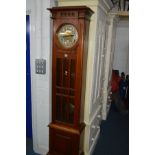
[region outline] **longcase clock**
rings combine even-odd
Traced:
[[[52,43],[53,47],[52,66],[52,123],[49,124],[49,150],[48,155],[80,155],[84,153],[80,148],[82,140],[82,133],[85,127],[83,120],[84,112],[83,107],[84,109],[85,86],[86,74],[87,55],[88,47],[88,38],[90,18],[93,13],[91,9],[85,6],[74,6],[70,7],[56,7],[47,9],[52,13],[53,25],[53,34]]]

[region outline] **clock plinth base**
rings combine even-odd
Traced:
[[[47,155],[84,155],[80,153],[79,154],[80,139],[81,133],[83,130],[85,126],[85,124],[83,123],[78,127],[80,128],[74,129],[76,128],[67,127],[65,126],[52,123],[49,126],[49,132],[50,138],[49,147],[49,151]]]
[[[53,154],[52,154],[49,152],[45,155],[55,155]]]
[[[58,155],[56,154],[52,154],[48,152],[46,155]],[[84,155],[84,152],[83,152],[78,155]]]

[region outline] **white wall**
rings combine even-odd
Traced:
[[[27,0],[26,13],[30,15],[30,54],[31,72],[31,76],[32,108],[32,121],[33,143],[33,148],[36,153],[41,154],[46,154],[48,151],[49,136],[48,127],[47,127],[51,120],[51,59],[52,52],[51,49],[51,34],[50,30],[52,25],[50,22],[50,12],[46,9],[55,5],[55,1],[53,0]],[[35,59],[41,58],[46,59],[46,73],[45,75],[35,74]]]
[[[123,19],[120,19],[117,26],[116,33],[116,40],[115,44],[114,59],[113,68],[118,70],[121,72],[119,73],[124,72],[126,73],[124,74],[128,74],[129,72],[129,21],[127,19],[121,20]]]

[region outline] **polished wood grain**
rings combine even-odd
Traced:
[[[81,112],[83,112],[84,105],[86,72],[87,58],[88,46],[88,42],[89,28],[90,18],[93,13],[92,10],[85,6],[75,6],[71,7],[61,7],[47,8],[52,13],[53,25],[53,35],[52,42],[53,46],[52,51],[53,52],[52,59],[52,121],[49,125],[49,151],[48,155],[79,155],[80,136],[84,129],[85,125],[80,117]],[[66,24],[70,24],[77,28],[78,35],[78,39],[76,43],[70,48],[66,48],[60,44],[57,33],[58,33],[60,28]]]

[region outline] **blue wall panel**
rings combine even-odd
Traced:
[[[32,138],[32,117],[31,102],[31,81],[30,66],[30,16],[28,15],[26,15],[26,137]]]

